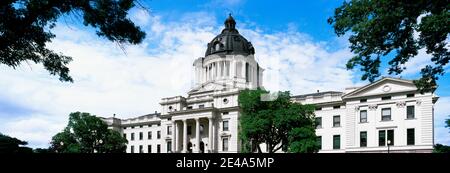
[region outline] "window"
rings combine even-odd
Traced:
[[[316,107],[315,110],[317,111],[322,110],[322,107]]]
[[[228,138],[223,138],[222,145],[222,151],[228,151]]]
[[[172,143],[173,142],[169,141],[167,143],[167,151],[168,153],[172,152]]]
[[[248,63],[244,64],[246,65],[245,68],[246,82],[249,82],[250,80],[250,75],[251,77],[250,72],[250,67]]]
[[[157,139],[160,139],[161,137],[161,131],[157,131]]]
[[[133,142],[134,138],[134,133],[131,133],[131,139]]]
[[[206,107],[202,104],[198,106],[200,107],[198,108],[202,108]]]
[[[188,125],[187,128],[187,135],[192,135],[192,126]]]
[[[134,146],[131,146],[130,151],[132,153],[134,153]]]
[[[413,93],[409,94],[407,94],[407,98],[410,98],[415,96],[415,94]]]
[[[379,133],[379,146],[385,146],[386,144],[385,135],[386,137],[386,131],[384,130],[380,130]]]
[[[141,145],[139,145],[139,153],[143,153],[143,146]]]
[[[236,65],[236,73],[235,73],[237,77],[241,77],[239,78],[243,77],[242,74],[242,62],[237,62]]]
[[[223,112],[222,115],[228,115],[230,113],[228,112]]]
[[[227,121],[223,121],[223,131],[228,131],[229,129],[229,122]]]
[[[230,74],[230,62],[229,61],[225,61],[225,76],[229,76]]]
[[[319,147],[319,150],[323,149],[322,148],[322,137],[321,136],[317,136],[317,143]]]
[[[389,141],[391,143],[388,145],[394,145],[394,130],[380,130],[379,133],[379,146],[386,146]]]
[[[340,117],[338,114],[337,116],[333,116],[333,127],[340,127]]]
[[[388,145],[394,145],[394,130],[387,130],[387,139],[388,141],[386,142],[391,143]]]
[[[125,133],[123,134],[123,138],[127,139],[127,137]]]
[[[167,126],[167,135],[172,135],[172,126]]]
[[[133,126],[130,128],[134,129],[136,127]]]
[[[148,145],[148,153],[152,153],[152,146],[150,145]]]
[[[333,138],[333,149],[340,149],[340,135],[334,135]]]
[[[414,119],[415,117],[415,109],[414,105],[410,106],[407,106],[407,119]]]
[[[384,100],[391,100],[391,96],[385,96],[380,99]]]
[[[139,140],[143,140],[143,132],[139,132]]]
[[[187,109],[189,110],[194,108],[192,106],[188,106]]]
[[[366,131],[362,131],[361,133],[360,131],[360,147],[367,147],[367,133]]]
[[[367,121],[367,110],[361,110],[360,113],[360,123],[366,123]]]
[[[322,128],[322,117],[316,117],[315,120],[316,125],[316,129]]]
[[[340,109],[340,108],[339,104],[338,106],[333,106],[333,109]]]
[[[160,153],[161,151],[161,147],[159,143],[157,146],[157,153]]]
[[[142,124],[140,127],[141,128],[143,128]]]
[[[364,103],[367,102],[367,99],[360,99],[360,103]]]
[[[381,113],[382,115],[381,114],[382,121],[387,121],[391,120],[391,108],[383,108]]]
[[[150,131],[148,131],[148,139],[151,140],[152,138],[152,132]]]
[[[415,129],[413,128],[409,128],[411,129],[407,129],[407,145],[415,145]]]

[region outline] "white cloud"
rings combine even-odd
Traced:
[[[57,77],[51,76],[39,65],[23,65],[16,70],[0,65],[0,100],[13,100],[14,104],[34,111],[28,115],[24,115],[19,118],[11,117],[0,121],[0,131],[27,141],[34,147],[44,147],[54,134],[58,132],[66,125],[69,113],[76,111],[88,112],[101,116],[110,116],[115,113],[119,118],[126,118],[160,111],[159,102],[161,98],[184,94],[190,89],[192,81],[192,64],[193,60],[204,55],[207,43],[222,30],[222,21],[217,21],[215,17],[205,12],[190,13],[177,21],[163,21],[160,16],[139,16],[140,12],[136,12],[136,18],[142,17],[139,22],[147,32],[147,37],[142,44],[133,46],[125,46],[125,53],[115,44],[74,26],[61,25],[55,28],[56,39],[49,46],[53,49],[75,59],[69,64],[75,83],[62,83],[58,81]],[[264,85],[270,90],[289,90],[294,94],[310,93],[318,90],[341,90],[345,87],[352,86],[353,71],[346,71],[344,64],[351,55],[348,49],[342,48],[342,41],[335,41],[327,43],[314,41],[306,34],[297,32],[295,27],[288,25],[286,31],[281,31],[274,33],[266,33],[262,30],[246,28],[244,23],[238,23],[238,27],[241,33],[252,42],[256,50],[256,59],[265,70]]]

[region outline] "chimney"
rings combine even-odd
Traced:
[[[317,93],[319,93],[319,90],[317,90]]]
[[[113,114],[113,118],[115,118],[116,114]]]

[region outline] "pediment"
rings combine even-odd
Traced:
[[[413,81],[409,80],[393,78],[383,78],[375,82],[359,88],[351,92],[344,95],[343,99],[369,96],[378,95],[383,95],[391,93],[395,93],[412,91],[416,91],[417,89]]]
[[[224,83],[209,82],[194,88],[190,91],[189,90],[189,94],[191,94],[195,93],[211,91],[224,90],[224,89],[232,87],[231,85],[228,85]]]

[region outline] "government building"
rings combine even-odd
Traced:
[[[186,96],[178,96],[162,98],[160,102],[162,111],[129,119],[119,119],[115,117],[103,118],[110,128],[119,131],[128,141],[126,153],[233,153],[240,152],[241,143],[238,137],[239,119],[238,95],[240,90],[263,88],[263,75],[264,69],[260,67],[254,56],[255,50],[251,43],[238,32],[235,21],[231,15],[224,21],[225,27],[207,46],[205,56],[197,59],[192,63],[195,73],[195,84]],[[329,91],[293,96],[291,101],[306,104],[315,104],[317,108],[315,112],[317,125],[316,130],[317,140],[321,147],[319,153],[370,152],[431,152],[434,144],[434,127],[433,123],[434,111],[434,105],[438,98],[432,93],[419,93],[412,81],[394,78],[383,78],[365,86],[347,88],[343,91]]]

